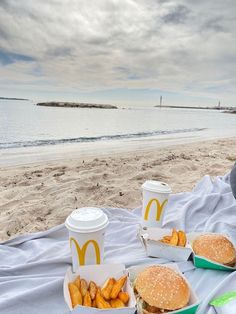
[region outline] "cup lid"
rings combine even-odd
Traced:
[[[169,185],[166,183],[160,181],[148,180],[142,186],[143,189],[154,192],[165,193],[171,193],[171,189]]]
[[[89,232],[94,232],[104,228],[108,225],[109,221],[107,216],[101,209],[93,207],[84,207],[75,210],[68,216],[66,220],[65,225],[69,230],[76,232],[86,233]]]

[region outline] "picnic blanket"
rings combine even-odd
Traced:
[[[63,292],[63,281],[66,270],[71,264],[70,250],[68,243],[68,233],[63,223],[47,231],[21,236],[5,242],[0,245],[0,313],[9,314],[66,314],[70,313],[64,301]],[[181,228],[190,231],[208,231],[225,233],[229,234],[236,243],[236,201],[233,197],[229,183],[229,176],[218,177],[213,181],[209,176],[205,176],[192,192],[182,193],[172,195],[168,204],[163,226]],[[127,267],[143,263],[167,263],[165,259],[155,259],[146,257],[145,252],[137,237],[137,230],[141,215],[141,208],[131,211],[125,209],[103,208],[108,216],[110,221],[105,237],[105,262],[124,263]],[[182,262],[178,264],[202,301],[221,281],[231,274],[223,271],[195,269],[192,262]]]

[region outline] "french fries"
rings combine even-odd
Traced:
[[[91,297],[89,291],[87,291],[83,299],[83,306],[91,307],[92,306],[92,302]]]
[[[69,283],[68,286],[69,291],[72,304],[72,306],[73,308],[78,305],[82,305],[82,296],[77,286],[73,283]]]
[[[105,283],[101,290],[101,293],[103,297],[107,300],[111,299],[110,298],[110,295],[112,290],[115,283],[115,279],[113,278],[109,278]]]
[[[86,281],[87,280],[81,279],[80,282],[81,288],[80,286],[81,293],[83,297],[86,295],[88,289],[88,285]]]
[[[95,282],[91,281],[89,283],[84,279],[79,276],[73,282],[68,284],[68,287],[71,299],[72,306],[73,308],[78,305],[97,308],[99,309],[120,308],[127,306],[130,297],[128,293],[122,290],[124,285],[127,279],[127,275],[125,275],[116,280],[113,278],[108,278],[105,282],[101,288],[97,286]]]
[[[96,302],[97,308],[102,309],[111,308],[110,304],[104,299],[99,291],[98,291],[96,295]]]
[[[120,291],[118,295],[118,298],[125,304],[127,304],[129,300],[129,294],[126,292]]]
[[[118,279],[115,283],[113,287],[110,295],[111,299],[116,299],[118,295],[125,283],[127,279],[127,275],[124,275],[126,276],[122,276],[119,280]]]
[[[180,230],[178,232],[178,246],[180,246],[185,247],[187,240],[185,232],[184,232]]]
[[[178,234],[176,230],[177,229],[173,229],[171,238],[170,239],[170,244],[174,246],[177,246],[178,244]]]
[[[81,284],[80,280],[80,276],[79,276],[75,279],[74,283],[77,287],[80,291]]]
[[[181,230],[177,231],[176,229],[173,229],[171,235],[164,236],[160,241],[160,242],[174,246],[186,247],[187,240],[185,232]]]
[[[114,308],[121,308],[125,307],[125,304],[118,298],[116,299],[112,299],[110,302],[111,307]]]
[[[92,302],[92,307],[96,308],[97,307],[96,303],[96,299],[95,298]],[[96,296],[95,295],[95,297],[96,297]]]
[[[92,281],[90,281],[89,286],[89,291],[91,299],[92,300],[94,300],[96,296],[97,291],[97,287],[96,283],[95,283]]]

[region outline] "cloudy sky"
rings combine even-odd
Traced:
[[[165,104],[204,105],[216,105],[219,99],[225,105],[236,105],[236,0],[90,0],[23,0],[0,0],[0,96],[19,97],[26,97],[37,100],[64,100],[135,105],[154,105],[158,102],[161,94]]]

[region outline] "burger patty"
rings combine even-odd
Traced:
[[[163,309],[158,308],[154,306],[151,306],[146,303],[145,304],[145,310],[150,313],[157,314],[164,314],[165,312],[165,310]],[[169,312],[171,312],[170,310]]]
[[[160,311],[162,310],[154,306],[147,305],[145,308],[148,312],[156,314],[159,314],[164,313]]]

